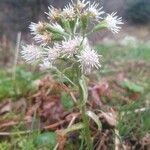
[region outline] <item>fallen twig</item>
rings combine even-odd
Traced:
[[[16,125],[20,122],[9,121],[11,122],[4,123],[0,125],[0,129],[11,126]]]
[[[28,130],[27,131],[23,131],[13,132],[0,132],[0,136],[10,136],[14,135],[27,134],[32,132],[34,131]]]
[[[54,130],[59,126],[65,123],[66,121],[67,120],[63,120],[61,121],[60,121],[51,125],[46,126],[42,129],[50,130]]]

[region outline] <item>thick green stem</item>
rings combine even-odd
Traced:
[[[91,138],[90,130],[89,125],[88,117],[86,113],[86,105],[85,100],[84,93],[83,89],[79,83],[80,97],[80,106],[82,117],[82,118],[84,125],[84,134],[83,132],[85,140],[87,145],[87,149],[89,150],[93,150],[93,144]]]
[[[81,109],[82,113],[82,117],[85,128],[84,129],[84,134],[87,145],[88,150],[93,150],[93,143],[92,143],[90,131],[89,126],[88,116],[86,114],[86,106],[85,105],[81,107],[83,108]]]

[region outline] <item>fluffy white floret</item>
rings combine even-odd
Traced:
[[[30,30],[32,35],[36,35],[43,31],[43,30],[45,27],[45,26],[43,22],[39,22],[37,23],[31,22],[30,26],[29,24],[29,28]]]
[[[40,65],[39,64],[40,69],[44,71],[51,68],[52,66],[51,62],[47,59],[44,59]]]
[[[38,47],[34,45],[25,45],[27,46],[22,46],[21,55],[24,60],[28,63],[30,64],[35,62],[41,58],[42,54],[41,49]]]
[[[83,0],[77,0],[77,4],[79,7],[83,9],[84,8],[89,4],[89,1]]]
[[[52,33],[48,33],[46,32],[42,34],[38,34],[33,37],[36,42],[39,43],[45,43],[46,44],[51,42],[53,37],[51,36],[53,36]]]
[[[92,18],[97,20],[98,21],[101,17],[102,19],[101,15],[104,14],[104,10],[103,12],[102,9],[104,7],[99,7],[99,4],[95,2],[93,4],[89,5],[88,9],[87,10],[89,14],[90,14]]]
[[[71,20],[75,18],[76,14],[75,15],[74,7],[70,4],[69,4],[65,7],[64,8],[62,12],[62,16],[67,19]]]
[[[54,44],[53,48],[51,47],[49,47],[45,48],[46,52],[44,52],[44,56],[53,64],[55,60],[59,58],[60,54],[60,48],[61,48],[59,44],[55,43],[57,44]]]
[[[57,19],[59,19],[61,15],[60,16],[61,10],[59,9],[57,9],[52,6],[48,7],[49,12],[48,13],[46,12],[44,13],[48,15],[48,19],[50,19],[52,21],[57,21]]]
[[[30,30],[32,35],[34,35],[34,37],[33,37],[36,42],[39,43],[43,43],[41,42],[46,43],[51,42],[52,38],[52,33],[49,33],[45,31],[45,24],[42,22],[35,23],[31,22],[30,26],[29,24],[29,28]],[[60,30],[60,26],[59,28],[57,24],[56,23],[56,28]],[[54,24],[53,25],[54,27]]]
[[[107,24],[107,28],[113,32],[114,33],[118,33],[120,31],[121,27],[119,25],[123,24],[122,19],[122,17],[119,17],[115,15],[118,13],[114,12],[111,14],[107,14],[106,20],[105,18]]]
[[[62,41],[62,49],[61,53],[65,56],[69,57],[68,58],[72,56],[77,53],[77,51],[79,48],[81,42],[81,38],[80,37],[76,37],[72,39],[71,38],[66,40]]]
[[[78,61],[80,62],[82,71],[85,73],[91,73],[91,71],[95,69],[99,69],[101,66],[100,62],[99,58],[100,60],[100,55],[97,54],[97,52],[89,47],[88,47],[84,50],[80,52],[82,53],[78,56],[79,60]]]

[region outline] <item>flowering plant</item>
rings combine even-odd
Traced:
[[[105,14],[102,7],[99,7],[99,3],[91,3],[90,1],[82,0],[77,0],[76,4],[72,1],[66,6],[62,9],[57,9],[52,6],[49,7],[49,12],[46,12],[49,22],[45,22],[31,23],[29,27],[33,36],[34,40],[38,43],[38,46],[34,45],[28,45],[22,46],[21,54],[27,63],[38,63],[42,70],[46,70],[51,69],[63,74],[64,77],[74,86],[78,87],[80,94],[80,107],[82,115],[84,126],[84,134],[88,149],[93,149],[88,122],[88,119],[86,113],[86,104],[88,96],[87,85],[86,87],[85,76],[95,70],[100,69],[101,65],[100,61],[102,56],[98,54],[94,48],[90,45],[87,37],[94,32],[99,31],[103,29],[108,29],[114,33],[118,33],[121,28],[120,25],[123,24],[122,19],[116,15],[116,12],[111,14]],[[66,76],[65,71],[69,68],[74,74],[74,80]],[[60,64],[67,64],[67,67],[60,69]],[[92,22],[93,26],[90,25]]]

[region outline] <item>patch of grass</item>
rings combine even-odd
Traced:
[[[137,111],[135,110],[139,110],[143,105],[141,101],[137,102],[134,102],[123,107],[121,107],[119,116],[118,125],[117,127],[119,131],[120,135],[121,136],[123,140],[129,138],[131,139],[136,137],[137,139],[144,136],[145,134],[150,132],[150,121],[148,116],[150,115],[150,108],[145,110],[146,111]]]
[[[150,109],[146,109],[145,111],[138,112],[134,111],[141,108],[146,108],[150,105],[148,103],[147,105],[149,99],[150,83],[149,76],[150,78],[150,69],[149,71],[150,63],[150,44],[146,43],[142,43],[137,46],[138,47],[133,47],[129,46],[125,47],[118,45],[107,45],[101,44],[97,46],[97,48],[100,54],[103,55],[103,67],[100,73],[102,77],[107,79],[107,77],[113,78],[113,82],[118,83],[118,78],[116,77],[120,74],[124,75],[122,77],[122,81],[119,81],[119,84],[124,81],[123,79],[125,79],[124,86],[129,90],[135,92],[141,92],[141,94],[139,98],[135,101],[131,99],[130,98],[128,103],[124,104],[122,102],[120,98],[119,100],[119,97],[107,100],[107,105],[117,107],[119,110],[118,123],[117,128],[121,137],[122,140],[133,139],[139,140],[140,138],[144,137],[146,133],[150,133],[150,118],[149,120],[150,113]],[[121,92],[119,93],[119,91],[112,89],[116,94],[116,96],[118,92],[121,96],[123,96]]]
[[[118,45],[113,45],[99,44],[97,47],[97,49],[102,56],[103,54],[104,59],[103,59],[105,63],[108,63],[114,61],[118,61],[127,60],[125,61],[132,60],[142,60],[149,61],[150,55],[150,44],[148,43],[144,43],[142,44],[141,44],[136,47],[127,46],[127,47],[122,46]]]
[[[56,134],[53,132],[46,132],[42,133],[38,132],[33,132],[30,134],[21,135],[18,130],[18,134],[14,135],[11,138],[10,136],[9,142],[5,141],[1,141],[0,144],[0,150],[11,150],[9,149],[18,150],[42,150],[40,149],[45,150],[53,150],[57,143]]]
[[[11,144],[9,142],[3,141],[5,142],[1,142],[0,145],[0,150],[7,150],[11,149]]]
[[[6,71],[2,70],[0,70],[0,100],[2,100],[6,98],[10,98],[15,99],[18,97],[22,96],[22,97],[27,95],[29,92],[33,90],[32,82],[39,76],[37,75],[36,75],[30,72],[20,68],[17,68],[16,73],[16,78],[14,81],[12,78],[12,74]]]

